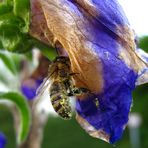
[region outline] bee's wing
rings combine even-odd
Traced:
[[[33,104],[33,111],[37,106],[40,101],[41,101],[43,93],[44,93],[47,88],[49,88],[50,82],[49,76],[48,76],[45,78],[44,79],[42,83],[39,87],[36,92],[36,96],[35,100]]]
[[[49,71],[48,76],[45,78],[44,79],[42,83],[38,88],[36,92],[36,101],[35,101],[33,106],[35,106],[39,103],[41,99],[43,94],[48,87],[49,89],[49,85],[50,85],[52,80],[50,79],[52,75],[53,75],[56,70],[57,72],[57,67],[55,63],[55,66],[52,66]]]
[[[55,66],[50,67],[50,69],[47,77],[45,78],[44,79],[42,83],[37,90],[36,93],[37,96],[42,95],[46,89],[49,85],[51,80],[50,81],[50,77],[55,73],[53,72],[57,71],[57,67],[55,63],[54,63],[51,65],[55,64]]]
[[[48,75],[46,78],[45,77],[42,83],[38,88],[36,92],[36,96],[42,95],[46,89],[49,85],[50,82],[49,77]]]

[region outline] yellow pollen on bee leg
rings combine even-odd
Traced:
[[[61,105],[65,104],[65,99],[62,99],[60,102]]]
[[[98,98],[95,98],[94,102],[97,108],[99,107],[99,103]]]

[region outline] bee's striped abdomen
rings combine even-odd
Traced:
[[[72,110],[70,105],[68,96],[67,96],[65,88],[63,84],[55,81],[55,82],[52,83],[50,87],[50,97],[52,105],[54,109],[59,115],[61,117],[65,119],[71,119],[72,114]]]

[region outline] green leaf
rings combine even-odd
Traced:
[[[14,52],[21,52],[19,53],[26,52],[32,49],[33,47],[31,39],[28,33],[29,29],[30,19],[30,0],[2,0],[4,1],[0,1],[0,49],[5,49]]]
[[[20,54],[14,53],[9,55],[11,56],[11,57],[15,65],[17,73],[18,74],[21,72],[22,68],[21,64],[23,59],[24,59],[25,55],[24,57],[24,54]]]
[[[52,60],[53,59],[57,56],[57,53],[55,49],[45,44],[40,42],[41,41],[36,40],[28,34],[30,21],[30,0],[4,0],[1,5],[0,10],[0,49],[5,49],[9,51],[22,53],[26,52],[30,50],[34,47],[36,47],[41,50],[42,53],[47,57]]]
[[[0,40],[0,50],[3,49],[2,42]]]
[[[13,72],[11,73],[15,75],[16,73],[16,69],[15,65],[13,61],[7,54],[0,52],[0,58],[8,69],[11,71],[9,72]]]
[[[2,2],[0,2],[0,15],[11,11],[12,14],[20,18],[24,21],[25,25],[23,29],[22,28],[22,32],[27,33],[29,29],[30,19],[30,0],[5,0]]]
[[[7,14],[0,15],[0,26],[2,26],[6,25],[7,27],[7,25],[11,26],[15,26],[16,28],[20,30],[20,29],[24,27],[25,25],[24,21],[18,17],[16,17],[13,13],[9,12],[11,13],[5,13]]]
[[[5,85],[7,85],[5,86],[9,85],[9,83],[6,79],[6,78],[5,74],[1,73],[0,74],[0,82]]]
[[[147,53],[148,51],[148,36],[143,36],[145,37],[141,37],[139,41],[139,46],[138,44],[139,48],[140,48],[146,51]]]
[[[47,57],[47,58],[51,60],[55,59],[56,56],[58,56],[57,53],[56,49],[47,45],[43,43],[38,40],[34,39],[33,43],[34,41],[34,44],[35,48],[36,47],[41,51],[43,55]]]
[[[50,60],[54,60],[57,55],[58,57],[56,50],[53,48],[46,45],[41,45],[37,46],[40,50],[44,56],[45,56]]]
[[[12,7],[13,3],[13,0],[4,0],[4,1],[7,5],[11,5]]]
[[[11,12],[13,7],[4,3],[0,3],[0,15],[10,12]]]
[[[0,36],[0,40],[3,47],[3,49],[7,49],[9,51],[13,52],[17,52],[22,53],[32,49],[33,47],[32,39],[28,34],[24,34],[20,32],[17,26],[9,24],[8,25],[4,24],[6,25],[1,25],[0,28],[0,32],[1,32]]]
[[[30,127],[30,112],[27,102],[23,96],[19,94],[14,92],[4,93],[1,92],[0,95],[0,100],[7,100],[13,102],[17,107],[19,111],[20,115],[21,122],[20,125],[17,126],[21,126],[19,128],[19,131],[17,139],[18,144],[21,144],[26,138],[28,134]]]
[[[25,26],[23,32],[27,33],[29,29],[30,17],[30,0],[14,0],[14,13],[17,17],[18,16],[23,19],[26,25]]]

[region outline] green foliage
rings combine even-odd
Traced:
[[[147,53],[148,51],[148,36],[143,36],[145,37],[141,37],[139,41],[139,46],[138,44],[139,48],[140,48],[146,51]]]
[[[33,47],[31,40],[31,38],[28,34],[29,28],[30,5],[30,1],[28,0],[6,0],[0,3],[0,43],[0,48],[15,52],[25,52],[29,50]]]
[[[7,141],[6,148],[16,148],[16,138],[15,134],[14,123],[12,114],[9,110],[9,108],[7,108],[3,105],[0,104],[0,131],[2,131],[6,137]]]
[[[20,115],[20,122],[21,122],[19,126],[20,126],[18,135],[17,140],[18,144],[22,143],[26,138],[28,134],[30,127],[30,112],[26,99],[21,95],[17,93],[13,92],[8,92],[10,93],[0,93],[0,100],[7,100],[13,102],[17,107],[19,111]]]
[[[148,83],[137,87],[136,89],[137,90],[133,92],[133,104],[132,111],[140,114],[142,118],[142,126],[140,128],[140,132],[141,144],[141,148],[147,148],[148,144],[148,118],[147,110],[148,104]]]
[[[9,4],[3,3],[1,1],[0,6],[0,15],[11,12],[12,10],[12,6],[8,5]]]
[[[49,119],[44,131],[44,137],[43,141],[42,148],[47,148],[51,147],[56,148],[77,148],[75,147],[82,148],[113,148],[113,146],[99,139],[97,139],[93,138],[86,133],[80,126],[76,121],[74,118],[72,120],[68,121],[63,120],[60,118],[49,118]]]
[[[30,0],[5,0],[1,2],[0,3],[0,49],[7,50],[13,52],[20,53],[24,53],[28,51],[30,51],[35,47],[39,48],[43,54],[49,58],[50,59],[52,59],[57,55],[55,49],[52,48],[47,45],[44,44],[30,36],[28,32],[29,31],[30,19]]]
[[[25,23],[25,25],[22,31],[27,33],[29,29],[30,14],[30,0],[13,0],[14,2],[13,7],[14,5],[14,10],[13,10],[15,15],[21,18]]]
[[[55,49],[51,47],[49,49],[49,46],[35,39],[33,41],[35,46],[39,49],[40,49],[40,50],[44,56],[45,56],[51,60],[53,60],[57,55],[57,53]]]
[[[23,32],[27,33],[29,29],[29,25],[30,13],[30,1],[28,0],[4,0],[4,1],[0,3],[0,15],[10,13],[14,15],[13,18],[17,19],[16,18],[22,19],[21,20],[24,24],[24,26],[20,28],[22,32]]]
[[[8,54],[7,54],[0,52],[0,58],[8,69],[11,71],[9,72],[13,72],[11,73],[15,75],[16,73],[16,69],[15,65],[13,61]]]

